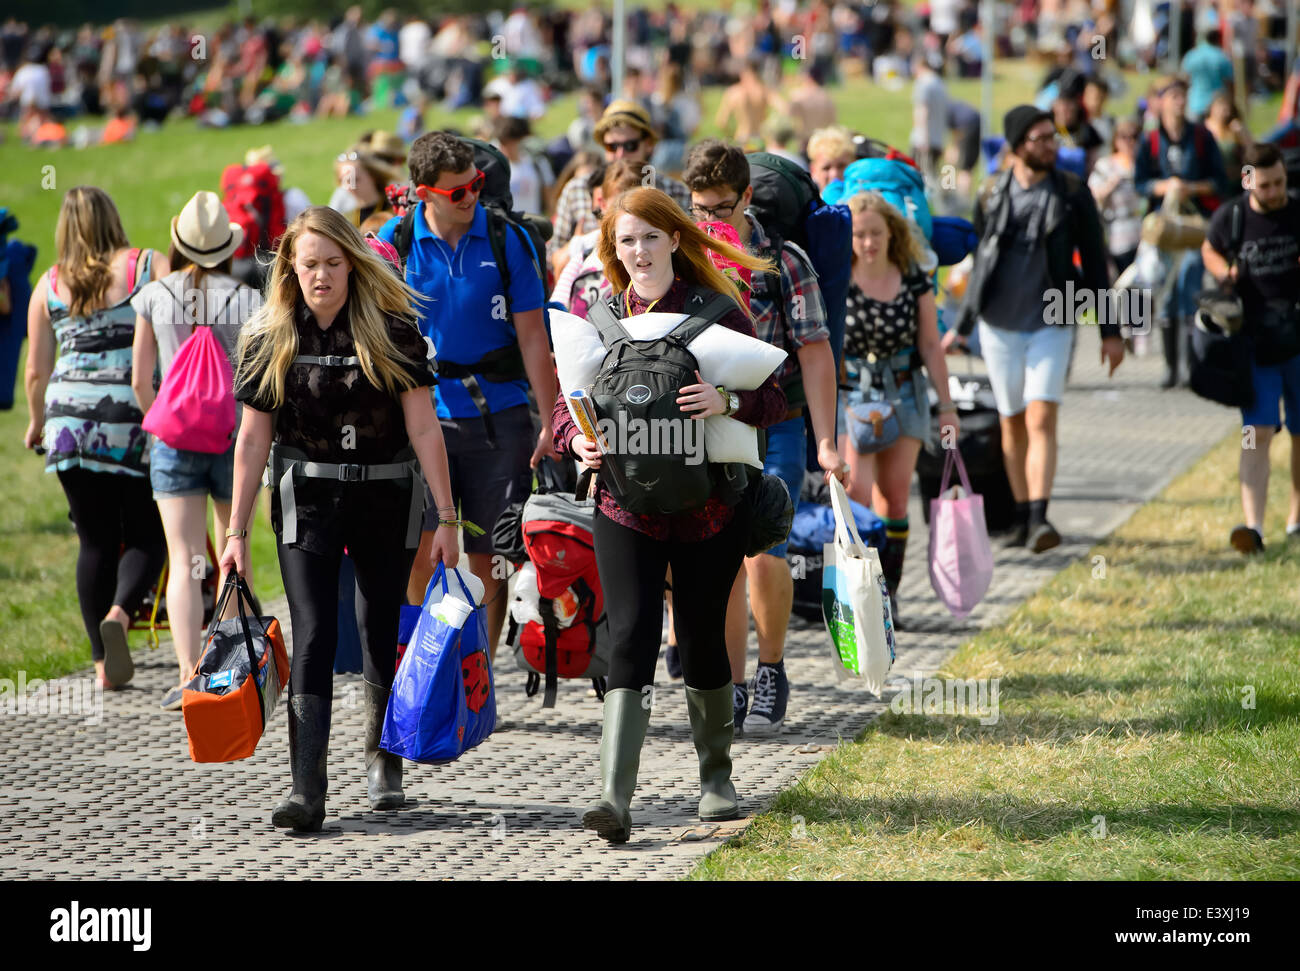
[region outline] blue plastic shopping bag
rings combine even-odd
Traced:
[[[447,572],[440,563],[426,591],[424,603],[394,680],[381,739],[382,749],[415,762],[438,764],[453,761],[488,737],[495,725],[495,702],[489,657],[485,612],[456,570],[451,570],[461,590],[449,589]]]

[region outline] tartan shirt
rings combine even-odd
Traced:
[[[765,274],[753,274],[750,307],[757,337],[787,351],[788,356],[776,373],[778,383],[784,385],[800,372],[796,350],[812,342],[829,340],[826,309],[814,269],[803,250],[788,242],[782,249],[778,263],[781,293],[777,296],[769,293],[769,277]],[[777,259],[772,242],[750,210],[745,210],[752,232],[747,248],[751,254],[766,259]],[[781,300],[787,310],[784,315],[778,312],[774,297]],[[796,300],[802,296],[802,313],[796,313]],[[802,401],[803,393],[796,393],[795,397]]]
[[[574,237],[598,228],[600,220],[594,215],[592,196],[585,179],[574,178],[570,180],[560,195],[552,221],[554,229],[552,237],[547,244],[548,254],[552,256],[566,245]],[[690,213],[690,191],[684,184],[670,177],[656,174],[652,186],[661,189],[673,199],[686,214]]]

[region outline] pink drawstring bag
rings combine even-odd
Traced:
[[[236,420],[232,367],[210,326],[195,326],[194,331],[178,350],[156,398],[141,426],[173,449],[221,455],[230,448]]]
[[[931,501],[929,548],[929,573],[932,586],[939,599],[957,619],[965,618],[982,599],[992,581],[993,555],[985,521],[982,495],[972,494],[968,477],[958,450],[952,447],[947,453],[939,496]],[[953,488],[949,496],[949,482],[955,465],[960,477],[962,486]]]

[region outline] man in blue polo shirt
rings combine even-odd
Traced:
[[[505,250],[510,282],[508,300],[489,236],[489,214],[478,199],[484,180],[474,163],[473,149],[451,134],[434,131],[413,142],[407,159],[414,193],[418,197],[405,267],[405,281],[425,299],[418,308],[420,329],[433,343],[440,370],[435,401],[447,448],[453,494],[459,506],[459,518],[484,528],[484,535],[465,534],[463,543],[473,573],[484,583],[489,637],[493,658],[504,620],[507,598],[499,595],[505,581],[493,575],[491,528],[509,503],[521,501],[532,491],[530,469],[552,450],[549,421],[536,433],[528,409],[527,388],[531,384],[545,415],[558,394],[543,317],[544,292],[527,237],[506,226]],[[407,593],[411,602],[420,603],[432,572],[428,555],[438,520],[458,519],[456,509],[436,509],[430,497],[421,545]],[[382,228],[380,238],[395,244],[400,220],[395,218]]]

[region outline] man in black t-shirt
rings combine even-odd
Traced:
[[[1252,345],[1252,379],[1256,402],[1243,411],[1243,426],[1255,432],[1244,434],[1239,469],[1245,523],[1232,530],[1231,544],[1244,554],[1263,550],[1263,522],[1269,474],[1269,444],[1282,423],[1280,402],[1285,400],[1285,423],[1292,437],[1290,506],[1287,522],[1287,540],[1300,542],[1300,456],[1294,439],[1300,428],[1300,265],[1300,200],[1288,197],[1286,173],[1281,154],[1275,145],[1262,143],[1247,149],[1243,173],[1248,194],[1220,208],[1210,222],[1202,251],[1205,267],[1221,284],[1233,279],[1243,307],[1243,332]],[[1239,238],[1233,239],[1233,211],[1240,207]]]

